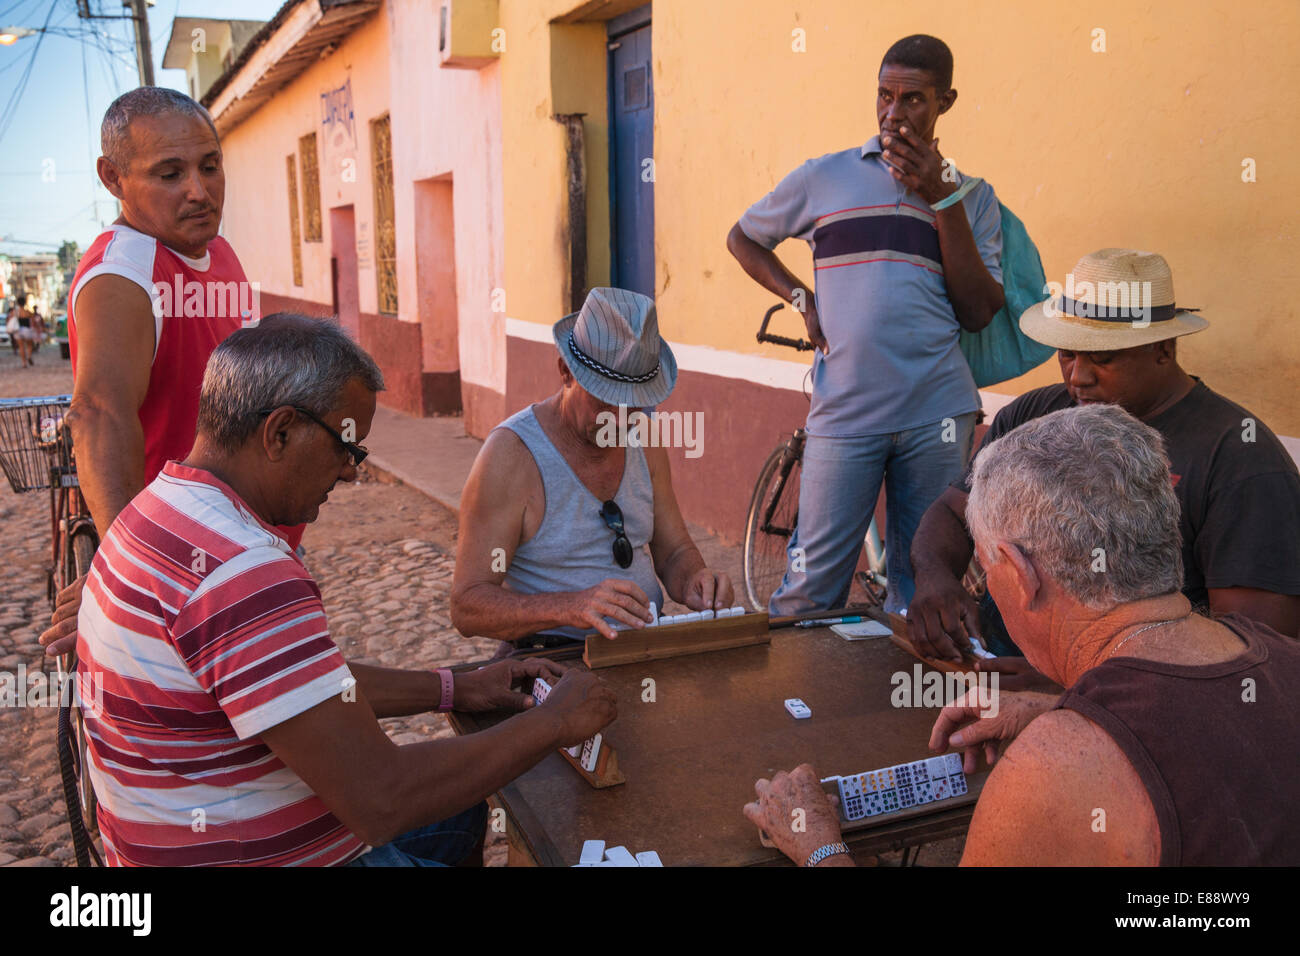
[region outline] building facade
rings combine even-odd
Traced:
[[[1180,303],[1202,307],[1211,328],[1179,342],[1180,361],[1207,384],[1256,412],[1300,456],[1299,337],[1292,334],[1297,210],[1286,190],[1288,157],[1300,138],[1300,117],[1268,106],[1300,69],[1289,49],[1300,30],[1300,9],[1288,0],[1265,0],[1247,10],[1218,0],[1193,7],[1171,0],[1139,5],[1103,0],[1076,11],[1008,0],[971,17],[968,3],[937,0],[924,10],[827,0],[796,5],[784,0],[499,0],[305,0],[287,5],[216,82],[206,99],[223,134],[228,172],[226,233],[263,289],[264,304],[337,315],[379,360],[392,386],[383,402],[418,415],[461,410],[473,436],[559,386],[550,328],[593,286],[614,284],[652,294],[680,367],[679,385],[663,410],[704,414],[702,455],[669,450],[685,516],[735,540],[740,536],[753,484],[765,456],[805,418],[807,357],[754,342],[763,313],[776,300],[747,278],[725,248],[725,235],[744,210],[805,159],[863,143],[877,132],[874,76],[888,45],[911,32],[934,32],[953,49],[958,101],[938,125],[942,151],[964,171],[987,179],[1035,238],[1049,279],[1059,280],[1086,252],[1114,245],[1156,250],[1171,262]],[[990,414],[1022,391],[1061,380],[1055,361],[983,393]],[[803,243],[788,242],[777,253],[799,276],[811,281],[811,255]],[[802,325],[788,308],[775,317],[773,332],[798,336]],[[1269,63],[1267,71],[1240,71],[1241,61]]]
[[[500,99],[497,64],[490,56],[443,68],[437,62],[440,20],[437,6],[415,0],[305,0],[285,6],[204,96],[222,138],[228,184],[224,232],[261,288],[263,315],[280,308],[335,316],[379,362],[389,384],[383,403],[415,415],[464,413],[468,430],[482,435],[505,415],[504,307],[493,291],[502,287],[500,165]]]

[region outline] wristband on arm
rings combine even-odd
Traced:
[[[983,182],[982,178],[969,177],[951,194],[938,202],[931,205],[931,209],[936,212],[940,211],[962,201],[967,195]]]
[[[441,698],[436,712],[448,712],[453,710],[454,684],[454,678],[452,672],[446,668],[439,668],[434,671],[441,683]]]

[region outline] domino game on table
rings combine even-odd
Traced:
[[[822,779],[823,786],[833,784],[838,788],[841,815],[845,821],[854,821],[960,796],[968,791],[960,754],[953,753],[858,774]]]
[[[597,733],[580,744],[561,750],[561,754],[567,757],[570,763],[584,773],[590,783],[598,788],[624,782],[624,778],[618,770],[612,749],[605,744],[601,733]],[[538,677],[533,679],[532,696],[538,706],[544,702],[552,689],[551,685],[542,678]]]

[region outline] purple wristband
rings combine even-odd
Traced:
[[[453,710],[454,680],[452,672],[445,668],[439,668],[433,672],[439,677],[441,684],[441,699],[437,708],[437,712],[447,712]]]

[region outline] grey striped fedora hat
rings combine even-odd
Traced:
[[[639,293],[615,288],[594,288],[589,291],[580,311],[566,316],[553,326],[553,335],[558,348],[579,385],[596,398],[609,404],[642,407],[657,405],[667,398],[675,386],[677,367],[672,351],[659,335],[654,300]]]

